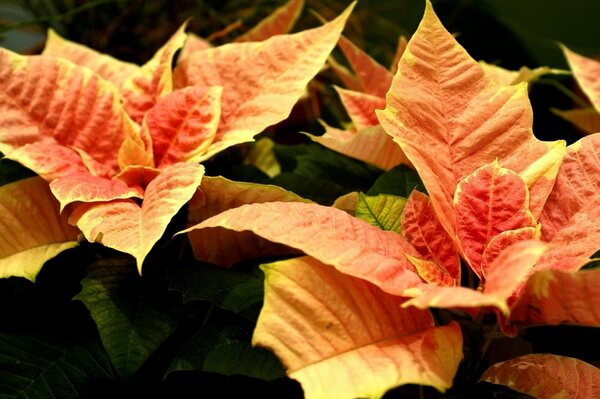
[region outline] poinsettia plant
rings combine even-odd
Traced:
[[[305,5],[302,0],[291,0],[229,44],[218,45],[187,32],[185,22],[144,66],[125,62],[63,38],[51,29],[41,55],[22,55],[0,48],[0,177],[10,182],[0,186],[0,294],[20,305],[13,311],[2,310],[9,327],[0,331],[0,397],[87,397],[116,395],[177,395],[177,386],[215,387],[228,397],[236,384],[256,387],[256,394],[316,398],[351,398],[411,394],[430,397],[520,393],[538,398],[590,398],[600,395],[600,372],[594,359],[557,350],[535,350],[523,336],[541,326],[569,325],[594,331],[600,324],[600,275],[593,258],[600,247],[600,162],[596,154],[600,136],[593,132],[569,145],[564,141],[542,141],[535,137],[528,85],[544,73],[565,73],[548,67],[510,71],[474,60],[446,29],[427,0],[420,25],[409,40],[401,36],[389,70],[341,34],[355,4],[334,19],[315,28],[289,34]],[[316,93],[305,88],[318,75],[321,85],[333,86],[350,121],[322,121],[322,134],[284,130],[285,140],[303,144],[284,145],[265,138],[253,144],[254,137],[286,119],[300,99]],[[562,48],[576,80],[595,107],[597,62]],[[333,50],[337,43],[350,70]],[[560,115],[573,121],[570,111]]]

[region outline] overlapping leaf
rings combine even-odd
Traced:
[[[158,50],[151,60],[146,63],[125,81],[121,89],[125,100],[125,107],[133,120],[141,124],[146,111],[150,109],[156,102],[161,97],[173,91],[173,83],[172,64],[175,53],[183,47],[187,36],[184,31],[187,24],[185,22],[173,35],[162,48]]]
[[[59,214],[59,205],[52,195],[46,182],[37,176],[2,186],[0,192],[0,277],[18,276],[34,280],[45,262],[65,250],[76,246],[78,231],[67,223],[66,217]]]
[[[118,60],[106,54],[100,53],[92,49],[82,45],[65,39],[58,35],[53,29],[49,29],[44,49],[42,55],[57,57],[66,59],[78,65],[90,68],[104,79],[113,83],[120,88],[130,75],[138,71],[139,67],[134,64]]]
[[[226,211],[190,228],[186,231],[220,228],[241,232],[249,231],[268,240],[298,249],[322,262],[333,266],[343,273],[356,277],[363,278],[389,293],[400,294],[407,288],[423,284],[412,266],[407,260],[405,254],[414,256],[418,255],[412,246],[401,236],[395,233],[381,230],[338,209],[312,204],[293,202],[266,202],[268,203],[246,205]]]
[[[102,176],[112,175],[118,171],[117,156],[121,144],[127,135],[135,135],[138,128],[131,120],[120,104],[120,95],[112,84],[104,80],[89,69],[79,67],[66,60],[44,56],[21,56],[0,48],[0,110],[4,121],[0,133],[0,151],[15,160],[21,162],[34,171],[54,177],[57,171],[64,167],[63,154],[73,150],[59,149],[55,146],[72,147],[86,154],[93,163],[94,172]],[[77,160],[76,156],[70,153],[69,160],[74,165],[69,169],[85,170],[87,160]]]
[[[161,237],[172,218],[182,206],[191,199],[200,183],[204,170],[201,165],[190,163],[178,163],[166,168],[153,180],[147,186],[141,206],[132,200],[121,200],[97,204],[84,204],[77,207],[69,218],[70,222],[77,225],[89,241],[97,241],[108,247],[131,254],[135,257],[138,269],[141,273],[143,261],[153,246]]]
[[[600,269],[580,271],[576,273],[569,273],[553,270],[547,270],[534,273],[523,288],[520,297],[514,305],[508,322],[511,327],[518,327],[543,324],[548,325],[571,324],[594,327],[600,327]]]
[[[426,309],[430,307],[451,308],[464,308],[492,306],[497,308],[507,315],[511,312],[507,301],[525,282],[533,272],[534,265],[547,249],[547,245],[539,241],[523,241],[506,248],[495,260],[488,274],[484,290],[476,290],[465,287],[428,286],[406,290],[404,294],[415,297],[407,302],[402,306],[414,306],[421,309]]]
[[[600,216],[599,210],[600,198],[600,162],[596,149],[600,144],[600,135],[594,134],[583,138],[569,147],[559,170],[554,188],[547,201],[540,219],[542,226],[542,238],[556,246],[541,261],[548,267],[559,268],[565,271],[576,270],[584,264],[586,259],[599,249],[600,231],[597,221]]]
[[[297,195],[276,186],[232,181],[221,177],[204,177],[201,188],[190,202],[188,209],[188,225],[193,226],[228,209],[235,208],[245,204],[269,202],[273,201],[298,202],[312,202],[302,198]],[[223,229],[213,229],[209,230],[194,230],[187,232],[196,259],[210,262],[218,265],[229,266],[240,260],[261,256],[274,256],[293,252],[290,248],[270,242],[250,233],[236,233]]]
[[[460,282],[460,260],[451,238],[439,222],[430,201],[429,197],[415,190],[410,195],[406,203],[401,219],[401,230],[402,234],[407,240],[419,253],[421,258],[433,262],[428,269],[441,269],[442,275],[447,274],[454,283]],[[424,263],[422,267],[427,267]]]
[[[276,353],[286,367],[288,375],[301,383],[307,398],[337,398],[364,397],[379,398],[391,387],[412,383],[433,386],[442,392],[450,387],[462,355],[462,339],[460,329],[456,323],[441,327],[433,327],[433,319],[428,311],[400,308],[404,298],[388,294],[366,281],[345,275],[309,256],[262,266],[266,276],[265,289],[265,302],[254,333],[253,343],[268,348]]]
[[[568,62],[573,74],[581,88],[590,100],[597,112],[600,112],[600,82],[598,78],[600,75],[600,61],[589,58],[576,53],[564,46],[562,46],[563,53]]]
[[[307,84],[321,68],[338,39],[351,10],[352,6],[334,20],[320,27],[295,34],[274,36],[264,42],[234,43],[198,52],[191,54],[178,65],[175,71],[177,87],[194,85],[223,87],[221,120],[215,140],[203,157],[205,159],[230,146],[248,141],[267,127],[284,119],[288,116],[293,106],[303,93]]]
[[[525,84],[513,86],[498,86],[492,82],[482,69],[443,27],[428,0],[422,22],[410,41],[400,61],[398,70],[388,93],[386,109],[377,113],[381,123],[388,133],[392,135],[422,177],[440,221],[447,231],[454,232],[456,223],[451,200],[458,182],[481,166],[498,158],[503,166],[519,173],[552,148],[550,144],[538,141],[531,132],[532,114]],[[535,194],[545,198],[551,187],[544,183],[539,189],[548,192]],[[529,188],[533,197],[539,186],[533,181]]]
[[[519,175],[507,169],[501,168],[496,160],[492,163],[482,166],[458,184],[454,198],[454,205],[457,222],[457,235],[464,255],[472,270],[482,279],[481,264],[484,251],[491,239],[503,232],[536,226],[537,222],[528,208],[529,200],[527,187]]]
[[[529,354],[495,364],[485,371],[481,378],[481,381],[505,385],[518,392],[524,393],[538,399],[564,398],[579,399],[593,398],[600,395],[600,370],[590,364],[574,358],[548,354]]]

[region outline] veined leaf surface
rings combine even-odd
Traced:
[[[297,101],[304,93],[307,83],[319,72],[337,41],[353,6],[351,6],[337,18],[321,27],[289,35],[277,35],[263,42],[233,43],[191,54],[180,62],[175,71],[176,87],[199,85],[204,87],[217,86],[223,87],[221,119],[218,132],[213,143],[202,159],[207,159],[226,148],[243,142],[252,141],[253,137],[268,127],[286,118]]]
[[[505,385],[514,390],[534,397],[538,399],[554,399],[558,398],[583,399],[598,397],[600,393],[600,370],[590,364],[574,358],[549,354],[529,354],[495,364],[486,370],[480,380],[495,384]]]
[[[201,188],[190,201],[188,209],[188,225],[193,226],[228,209],[234,208],[247,204],[276,201],[295,202],[311,202],[291,192],[277,186],[232,181],[221,177],[210,177],[206,176],[203,179]],[[188,231],[188,236],[196,259],[224,266],[230,266],[238,261],[259,256],[272,256],[288,254],[294,251],[288,247],[268,241],[254,234],[247,232],[240,233],[218,228],[205,230],[201,229]]]
[[[118,171],[117,156],[121,144],[127,134],[134,134],[140,129],[129,117],[121,105],[121,98],[115,86],[90,70],[76,65],[66,60],[47,56],[22,56],[0,48],[0,113],[2,120],[2,127],[0,131],[0,151],[15,160],[20,162],[12,152],[28,144],[49,145],[46,151],[54,149],[56,145],[82,150],[96,163],[96,173],[105,176],[113,175]],[[27,166],[34,171],[48,169],[49,165],[39,156],[33,156],[23,148],[18,155],[27,158]],[[47,153],[48,162],[63,155]]]
[[[15,276],[24,277],[30,280],[34,281],[45,262],[67,249],[77,246],[78,230],[67,223],[66,217],[59,214],[59,205],[48,188],[48,183],[37,176],[1,186],[0,192],[0,278]]]
[[[441,223],[450,234],[455,231],[456,222],[451,200],[458,182],[481,166],[498,158],[503,166],[519,173],[552,148],[550,144],[538,141],[532,134],[532,113],[527,94],[526,84],[511,86],[499,86],[491,82],[479,64],[469,56],[448,31],[444,28],[434,12],[431,3],[427,0],[423,19],[408,45],[399,63],[399,67],[387,96],[387,106],[385,110],[376,112],[384,128],[399,144],[422,178]],[[540,189],[551,190],[547,185],[541,185]],[[536,190],[530,186],[532,196]]]
[[[144,194],[144,199],[141,206],[131,200],[120,200],[97,204],[84,204],[77,207],[69,218],[70,222],[77,225],[89,241],[99,241],[106,246],[133,255],[137,262],[138,269],[141,273],[143,261],[154,245],[161,237],[172,218],[184,204],[188,202],[195,192],[200,183],[204,170],[203,166],[191,163],[178,163],[166,168],[153,180],[148,185]]]
[[[355,129],[357,130],[378,125],[379,123],[375,113],[376,109],[385,109],[385,98],[350,90],[335,87],[345,109],[354,125]]]
[[[432,386],[442,392],[450,387],[462,356],[462,336],[457,323],[435,328],[429,311],[400,308],[404,298],[388,294],[364,280],[348,276],[308,256],[261,266],[265,272],[265,300],[253,337],[253,344],[266,347],[275,352],[287,369],[288,375],[302,384],[306,398],[352,398],[359,397],[380,398],[387,390],[400,385],[412,383]]]
[[[106,80],[111,82],[120,88],[126,80],[130,76],[138,70],[140,66],[128,62],[124,62],[80,44],[63,38],[52,29],[48,29],[47,38],[42,55],[57,57],[66,59],[78,65],[87,67],[93,70]]]
[[[294,202],[270,202],[259,204],[251,204],[228,210],[186,230],[190,231],[211,228],[222,228],[240,232],[249,231],[268,240],[295,248],[349,275],[365,279],[389,293],[399,295],[407,288],[424,284],[404,255],[418,255],[412,246],[399,234],[382,230],[352,216],[341,210],[319,205]]]

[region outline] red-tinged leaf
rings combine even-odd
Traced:
[[[343,273],[364,279],[378,286],[383,290],[392,294],[399,294],[409,287],[423,284],[404,254],[419,256],[403,237],[395,233],[381,230],[338,209],[319,205],[294,202],[268,202],[268,203],[245,205],[241,207],[228,210],[186,230],[189,231],[212,228],[222,228],[239,232],[249,231],[270,241],[286,245],[300,250],[324,263],[332,265]]]
[[[184,23],[167,42],[164,46],[159,49],[150,61],[143,65],[135,74],[131,75],[123,85],[122,90],[125,101],[125,106],[129,114],[133,120],[141,124],[145,114],[156,102],[159,98],[173,91],[172,63],[176,52],[182,48],[187,38],[185,31],[187,23]]]
[[[175,80],[178,86],[199,85],[204,87],[223,86],[221,119],[217,136],[203,159],[207,159],[226,148],[243,142],[252,141],[254,136],[269,126],[281,121],[289,115],[293,106],[304,93],[307,83],[319,72],[338,39],[353,6],[351,6],[334,20],[320,27],[295,34],[275,36],[263,42],[233,43],[192,54],[180,62],[175,71]]]
[[[523,327],[533,325],[551,325],[568,324],[595,327],[600,327],[600,269],[595,269],[569,273],[553,270],[540,271],[532,275],[522,289],[518,300],[513,304],[508,324],[513,327]]]
[[[600,247],[600,225],[598,222],[600,219],[600,198],[596,197],[591,197],[585,208],[582,209],[569,219],[569,224],[560,229],[550,240],[551,248],[540,261],[538,266],[541,268],[547,268],[564,271],[578,271]]]
[[[152,138],[154,158],[157,167],[161,168],[179,162],[197,162],[212,143],[217,131],[220,117],[220,100],[222,91],[221,87],[204,88],[198,85],[178,90],[159,99],[155,106],[148,111],[141,129],[148,131]]]
[[[541,230],[541,226],[537,225],[536,227],[524,227],[519,229],[504,231],[493,237],[489,241],[486,245],[482,256],[481,267],[482,277],[486,280],[495,260],[499,255],[503,251],[510,246],[519,242],[536,239],[540,239]]]
[[[344,107],[356,129],[356,130],[360,130],[368,127],[377,126],[379,123],[375,114],[375,110],[385,108],[385,100],[383,97],[379,97],[368,94],[335,87]]]
[[[210,177],[206,176],[203,179],[201,188],[191,200],[188,207],[188,226],[193,226],[228,209],[235,208],[245,204],[279,201],[292,202],[311,202],[293,193],[276,186],[233,181],[220,177]],[[295,251],[283,245],[273,243],[248,232],[244,233],[238,233],[223,229],[189,230],[188,235],[196,259],[228,267],[241,260],[263,256],[273,256],[294,253]]]
[[[61,252],[77,245],[78,230],[68,224],[66,218],[59,214],[59,205],[50,192],[47,182],[37,176],[0,187],[0,278],[15,276],[24,277],[33,281],[46,261],[52,258]]]
[[[242,42],[263,41],[273,36],[287,33],[292,29],[300,15],[304,6],[304,0],[289,0],[287,3],[277,8],[274,12],[264,19],[260,21],[257,25],[247,32],[242,35],[237,37],[234,41],[237,42]]]
[[[580,87],[590,100],[595,109],[600,112],[600,82],[597,77],[600,76],[600,61],[590,58],[585,57],[570,50],[566,46],[562,45],[563,54],[567,60],[571,70]]]
[[[424,260],[431,261],[453,279],[460,283],[460,260],[451,238],[440,223],[436,215],[430,200],[428,196],[415,190],[410,195],[405,206],[401,222],[401,228],[402,234],[407,240],[419,253]]]
[[[562,110],[552,109],[553,113],[570,122],[586,134],[590,134],[600,132],[600,114],[595,108],[586,108],[582,109]]]
[[[368,54],[342,35],[339,40],[339,46],[349,63],[355,73],[358,84],[363,92],[379,97],[384,98],[392,82],[393,75],[384,67],[377,62]]]
[[[408,44],[408,40],[405,36],[401,35],[398,39],[395,53],[394,58],[390,67],[390,74],[395,75],[397,71],[400,60],[406,49]]]
[[[65,39],[58,35],[53,29],[49,29],[47,33],[47,39],[42,55],[57,57],[66,59],[78,65],[88,67],[98,74],[104,79],[113,83],[118,87],[122,86],[126,79],[139,69],[138,65],[118,60],[106,54],[104,54],[80,44]]]
[[[273,351],[286,367],[288,375],[301,383],[306,398],[351,398],[358,397],[381,398],[388,389],[405,384],[430,385],[443,392],[450,387],[462,356],[462,336],[457,322],[443,327],[434,327],[431,315],[428,311],[400,308],[404,298],[388,294],[366,281],[345,275],[309,256],[261,266],[265,273],[265,300],[253,337],[253,344],[265,347]]]
[[[376,166],[384,170],[388,170],[401,164],[409,164],[409,162],[400,148],[384,130],[381,126],[374,126],[358,131],[349,131],[338,129],[325,125],[326,133],[321,136],[306,135],[312,140],[330,149],[350,157],[358,159]]]
[[[444,28],[434,12],[431,3],[427,0],[424,18],[402,56],[397,74],[387,95],[387,108],[376,112],[384,128],[399,144],[422,178],[441,223],[447,231],[454,233],[456,224],[451,202],[457,183],[481,166],[498,158],[503,166],[519,173],[552,148],[550,144],[538,141],[532,133],[532,112],[525,83],[514,86],[498,86],[492,83],[481,68]]]
[[[522,178],[513,171],[500,167],[497,160],[481,167],[460,182],[457,186],[454,201],[455,212],[457,220],[457,235],[465,258],[474,272],[482,279],[481,265],[483,253],[491,239],[501,233],[507,231],[536,226],[537,222],[528,209],[529,197],[527,188]]]
[[[428,283],[437,286],[455,286],[457,282],[442,265],[435,261],[425,259],[417,258],[407,255],[407,258],[415,268],[420,277]]]
[[[101,170],[95,171],[101,175],[110,176],[118,171],[117,153],[127,133],[140,129],[130,119],[122,107],[119,93],[113,84],[104,80],[88,68],[80,67],[66,60],[47,56],[22,56],[0,48],[0,112],[2,123],[0,131],[0,151],[7,155],[28,144],[55,145],[70,147],[85,151]],[[51,168],[47,165],[30,163],[38,157],[30,157],[28,167],[35,171]],[[46,154],[52,159],[53,154]]]
[[[515,391],[529,395],[537,399],[555,399],[559,398],[582,399],[600,397],[600,369],[580,360],[574,358],[549,354],[528,354],[493,365],[484,372],[480,380],[490,383],[504,385]]]
[[[532,272],[535,264],[547,249],[547,245],[539,241],[527,241],[518,243],[506,249],[497,257],[492,265],[483,291],[459,286],[454,287],[429,285],[405,290],[404,295],[414,297],[402,306],[414,306],[421,309],[426,309],[430,307],[449,308],[474,308],[490,306],[497,307],[505,316],[510,313],[507,301],[516,291],[520,290],[527,278]]]
[[[600,160],[595,149],[600,148],[600,135],[594,134],[585,137],[568,147],[557,175],[553,190],[548,198],[540,219],[542,226],[542,236],[544,240],[549,241],[561,230],[573,224],[571,219],[594,203],[596,199],[600,197]]]
[[[95,176],[88,173],[75,173],[57,178],[50,183],[50,187],[52,192],[59,202],[61,212],[69,204],[75,202],[82,202],[86,203],[111,201],[116,199],[137,198],[143,198],[144,194],[142,188],[129,186],[121,180]]]
[[[131,200],[118,200],[106,203],[81,205],[74,209],[69,221],[79,227],[89,241],[98,241],[108,247],[133,255],[136,260],[138,269],[141,273],[143,261],[154,245],[161,237],[172,218],[184,204],[188,202],[195,192],[200,183],[204,170],[201,165],[189,163],[178,163],[165,168],[146,188],[143,201],[141,206]]]

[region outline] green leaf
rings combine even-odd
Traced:
[[[212,316],[192,337],[183,347],[170,366],[167,374],[177,371],[191,370],[220,373],[228,376],[238,374],[270,381],[285,376],[283,367],[275,355],[265,349],[252,347],[250,341],[250,333],[231,318],[224,320]]]
[[[382,172],[377,168],[360,161],[350,158],[319,145],[311,143],[293,146],[275,145],[274,152],[283,172],[283,173],[275,177],[272,182],[298,194],[322,204],[331,204],[341,195],[354,191],[364,191],[368,189]]]
[[[88,276],[82,280],[82,291],[74,298],[83,302],[88,309],[97,325],[102,341],[117,371],[125,379],[130,379],[160,345],[177,327],[176,313],[166,297],[166,289],[153,281],[151,272],[140,277],[131,258],[126,258],[111,258],[98,261],[89,268]]]
[[[90,397],[96,392],[92,392],[91,381],[110,380],[114,379],[110,360],[97,338],[84,334],[80,335],[75,341],[58,339],[47,334],[43,335],[26,333],[10,333],[0,332],[0,398],[24,399],[29,398],[43,399],[50,398],[59,398],[64,399]]]
[[[400,165],[380,175],[367,192],[367,195],[374,196],[378,194],[387,194],[399,196],[407,198],[414,189],[416,189],[422,193],[426,193],[424,186],[417,172],[405,165]]]
[[[184,302],[199,300],[211,301],[217,307],[231,311],[252,321],[256,321],[262,305],[263,293],[263,275],[257,270],[257,275],[227,269],[206,263],[199,263],[168,268],[167,276],[169,283],[169,290],[173,290],[182,294]]]
[[[359,192],[359,198],[356,205],[355,216],[367,222],[376,227],[386,230],[393,231],[399,233],[401,225],[401,215],[407,199],[399,196],[384,194],[380,194],[376,196],[368,196]]]

